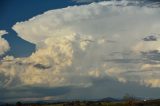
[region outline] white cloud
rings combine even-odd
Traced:
[[[90,3],[95,2],[104,1],[106,0],[70,0],[78,3]]]
[[[4,30],[0,30],[0,36],[2,36],[8,33],[9,32],[7,32]]]
[[[128,1],[130,3],[134,3],[139,4],[137,3],[141,1],[139,0],[70,0],[78,3],[88,3],[97,2],[108,1],[107,5],[109,3],[109,4],[113,4],[114,5],[119,3],[123,3],[128,4]],[[142,1],[143,3],[143,0]],[[110,1],[111,2],[109,2],[109,1]]]
[[[159,40],[155,43],[151,42],[144,42],[142,39],[147,35],[151,33],[160,33],[159,28],[160,9],[150,8],[146,7],[132,6],[124,6],[127,4],[123,1],[122,6],[113,6],[109,4],[112,2],[102,2],[98,3],[93,3],[88,5],[68,7],[63,9],[54,10],[48,11],[29,20],[24,22],[19,22],[14,25],[13,28],[18,34],[22,38],[37,45],[37,50],[30,57],[22,58],[13,58],[7,57],[2,60],[0,66],[0,74],[3,80],[0,83],[2,87],[20,86],[24,85],[37,86],[48,86],[52,87],[63,86],[79,86],[86,87],[92,85],[92,79],[94,78],[98,79],[107,77],[112,78],[124,83],[129,81],[134,82],[148,86],[155,87],[159,87],[160,83],[156,80],[159,79],[160,73],[156,71],[152,72],[148,71],[143,71],[142,67],[145,63],[143,56],[141,56],[141,51],[148,50],[153,49],[151,48],[158,49],[159,47]]]
[[[4,30],[0,30],[0,57],[2,55],[10,49],[10,47],[7,41],[3,38],[1,37],[6,34],[8,33]]]

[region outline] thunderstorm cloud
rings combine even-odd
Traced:
[[[160,87],[160,65],[160,43],[155,36],[145,37],[153,33],[160,34],[160,21],[159,23],[160,15],[160,8],[152,8],[147,6],[131,5],[127,5],[128,1],[119,2],[107,1],[102,1],[104,2],[93,3],[86,5],[68,7],[66,8],[48,11],[23,22],[18,22],[12,27],[21,38],[36,45],[36,51],[31,56],[22,58],[15,58],[11,56],[6,56],[1,60],[0,67],[0,88],[11,88],[23,86],[53,87],[60,87],[71,86],[84,88],[94,86],[94,82],[103,79],[110,79],[118,81],[123,84],[123,83],[132,82],[144,86],[154,88]],[[5,47],[0,45],[0,55],[8,50],[9,46]],[[6,46],[7,42],[2,38],[0,38]],[[114,3],[117,5],[110,5]]]

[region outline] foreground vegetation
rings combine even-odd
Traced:
[[[5,106],[160,106],[160,100],[156,100],[140,101],[136,101],[128,100],[130,101],[115,102],[108,102],[102,101],[104,102],[100,101],[80,101],[82,102],[78,101],[68,102],[55,103],[51,103],[35,104],[36,103],[30,104],[24,104],[20,102],[18,102],[14,105],[8,104],[2,105]]]

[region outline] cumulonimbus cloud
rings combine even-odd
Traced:
[[[124,83],[130,81],[136,82],[147,86],[156,87],[160,87],[160,73],[156,71],[159,67],[154,68],[154,71],[144,71],[150,68],[154,64],[147,63],[141,51],[146,51],[159,49],[159,41],[151,42],[146,42],[141,39],[147,35],[153,33],[159,33],[160,25],[159,21],[160,15],[159,16],[160,9],[151,8],[144,6],[126,6],[125,2],[115,6],[106,1],[107,2],[94,3],[87,5],[69,7],[62,9],[48,11],[40,15],[36,16],[25,22],[18,22],[12,27],[18,34],[18,36],[32,43],[36,44],[37,50],[31,56],[24,58],[5,57],[1,62],[0,67],[0,74],[2,79],[0,83],[1,87],[21,86],[25,85],[36,86],[48,86],[52,87],[69,86],[77,86],[86,87],[92,85],[92,78],[96,79],[108,77]],[[145,64],[149,64],[151,66],[143,68]],[[154,61],[147,58],[147,61]]]

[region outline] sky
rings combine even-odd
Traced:
[[[82,99],[98,99],[108,97],[120,98],[127,93],[144,98],[159,98],[160,86],[160,40],[160,21],[159,23],[160,13],[159,3],[155,0],[151,1],[116,0],[53,0],[22,0],[1,0],[0,3],[0,82],[0,102],[21,101],[57,100]]]

